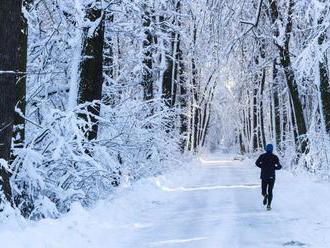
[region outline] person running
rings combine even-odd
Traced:
[[[255,164],[256,164],[257,167],[261,168],[261,173],[260,177],[261,181],[262,195],[264,197],[263,201],[263,205],[267,205],[267,210],[271,210],[271,205],[273,197],[273,189],[275,181],[275,170],[280,170],[282,167],[277,156],[273,154],[273,145],[269,143],[266,147],[266,153],[260,155]]]

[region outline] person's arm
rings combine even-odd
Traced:
[[[262,160],[262,156],[261,154],[255,163],[257,167],[262,168],[263,167]]]
[[[275,170],[281,170],[282,169],[282,165],[281,165],[278,157],[276,155],[276,163]]]

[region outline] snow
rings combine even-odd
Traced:
[[[132,247],[137,248],[160,247],[199,247],[209,247],[250,248],[261,247],[265,248],[282,247],[308,247],[327,248],[330,243],[330,211],[328,206],[330,198],[329,183],[316,181],[305,176],[295,176],[286,171],[278,171],[274,192],[273,210],[268,212],[262,204],[259,186],[259,169],[254,166],[253,160],[235,160],[229,155],[215,155],[205,157],[188,165],[183,169],[157,177],[141,180],[131,187],[120,187],[111,199],[100,201],[93,209],[87,210],[75,204],[71,212],[59,219],[45,219],[38,222],[27,221],[12,213],[5,220],[3,216],[0,225],[0,239],[3,247],[49,248],[62,247],[111,248]]]

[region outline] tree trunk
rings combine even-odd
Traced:
[[[168,66],[164,73],[163,78],[163,94],[166,104],[170,107],[174,107],[176,102],[177,97],[178,79],[179,74],[178,70],[179,66],[178,57],[180,41],[180,34],[176,32],[172,32],[171,36],[172,44],[172,54],[170,54],[167,58],[167,64]]]
[[[201,146],[203,147],[205,144],[206,138],[208,133],[211,116],[212,104],[214,98],[216,86],[217,86],[217,82],[215,81],[211,88],[208,84],[208,87],[210,87],[208,94],[208,96],[205,101],[204,108],[204,109],[201,128]],[[208,82],[210,83],[211,81],[212,76],[211,76]]]
[[[242,155],[246,153],[245,145],[244,144],[243,140],[243,136],[241,132],[239,134],[239,138],[240,152]]]
[[[184,73],[184,69],[183,54],[181,48],[181,36],[179,32],[175,32],[175,42],[172,46],[174,50],[175,60],[173,64],[172,73],[172,79],[173,81],[174,78],[175,82],[171,81],[172,85],[171,87],[172,95],[171,104],[174,106],[177,102],[177,107],[179,108],[180,112],[179,116],[180,120],[180,132],[181,136],[180,145],[181,151],[183,152],[187,146],[188,142],[187,135],[188,130],[187,105],[187,92],[185,78]],[[179,16],[181,13],[181,0],[177,0],[175,8]],[[181,25],[181,21],[179,17],[176,17],[176,24],[180,29]]]
[[[262,68],[261,71],[260,90],[260,100],[259,98],[260,104],[259,103],[260,111],[260,137],[261,147],[265,147],[266,145],[265,125],[264,124],[264,92],[266,80],[266,68]],[[262,62],[265,60],[266,56],[265,51],[265,47],[264,40],[262,40],[260,51],[260,55],[261,61]]]
[[[197,71],[195,57],[194,58],[195,54],[194,51],[192,56],[191,63],[191,83],[192,87],[191,88],[192,106],[191,110],[192,118],[192,149],[195,153],[199,143],[198,138],[199,129],[200,111],[200,107],[198,106],[199,102],[199,90],[197,80]],[[197,29],[196,24],[194,24],[193,35],[193,42],[194,46],[196,45],[197,35]]]
[[[177,59],[179,69],[178,70],[178,79],[179,79],[178,83],[180,92],[179,93],[179,97],[180,117],[180,133],[182,137],[180,142],[181,150],[182,151],[183,151],[187,144],[188,121],[187,114],[187,91],[185,83],[184,70],[184,65],[182,56],[182,52],[180,48],[180,41],[178,44],[178,61]]]
[[[281,145],[281,115],[280,108],[279,95],[279,91],[278,86],[276,82],[278,74],[278,69],[277,67],[278,65],[275,59],[273,62],[273,91],[274,111],[274,122],[275,136],[275,140],[277,149],[280,149]]]
[[[330,133],[330,88],[329,81],[328,60],[327,55],[326,53],[322,55],[321,60],[319,63],[320,83],[320,88],[322,107],[324,119],[325,125],[326,130],[329,135]],[[327,39],[327,35],[324,31],[318,38],[318,44],[321,46]],[[318,22],[319,25],[323,23],[323,19],[320,19]]]
[[[264,104],[263,97],[265,85],[266,79],[266,68],[262,69],[262,74],[260,90],[260,126],[261,140],[262,146],[263,148],[266,144],[265,126],[264,123]]]
[[[178,36],[175,32],[171,32],[171,51],[170,53],[166,55],[167,68],[164,72],[163,77],[162,94],[166,104],[169,107],[173,107],[175,103],[175,95],[173,94],[176,90],[177,85],[176,84],[176,80],[177,66],[176,57],[177,59],[177,50],[176,52],[177,46],[177,36]]]
[[[258,91],[258,85],[254,84],[253,95],[253,99],[252,114],[253,118],[252,121],[253,125],[252,132],[252,147],[253,151],[257,151],[259,147],[258,122],[258,109],[257,105]]]
[[[108,88],[108,90],[103,98],[103,102],[108,105],[113,106],[115,105],[117,98],[119,98],[116,93],[118,93],[114,91],[115,85],[113,84],[114,76],[114,58],[113,39],[112,35],[108,35],[106,39],[106,41],[104,45],[104,73],[106,74],[107,78],[104,82]],[[107,15],[105,20],[106,26],[105,28],[106,30],[108,25],[112,25],[114,18],[113,14],[109,14],[111,15]]]
[[[307,134],[307,129],[303,111],[303,107],[301,101],[299,97],[298,87],[292,66],[289,47],[292,29],[293,22],[292,18],[294,6],[295,4],[293,0],[288,0],[288,10],[286,18],[285,35],[284,44],[280,45],[275,42],[275,44],[279,50],[280,63],[283,68],[285,76],[289,90],[292,106],[291,117],[293,125],[296,128],[298,135],[295,139],[296,143],[297,151],[300,153],[308,153],[308,140],[306,139],[300,140],[300,137]],[[276,1],[269,0],[270,4],[271,17],[273,26],[279,19],[279,14],[277,5]],[[275,38],[280,36],[278,28],[275,28],[274,33]]]
[[[102,10],[94,8],[88,11],[87,16],[88,19],[93,22],[101,18],[100,23],[94,34],[88,36],[88,29],[84,30],[85,36],[85,40],[83,48],[83,59],[81,63],[81,79],[79,87],[79,92],[78,103],[80,104],[88,102],[99,101],[101,100],[103,80],[103,57],[104,35],[104,15],[102,14]],[[91,128],[86,133],[86,137],[90,140],[97,138],[98,125],[97,121],[97,117],[100,113],[100,107],[99,102],[93,106],[87,106],[88,114],[81,114],[81,117],[87,121],[90,120]]]
[[[13,136],[13,126],[15,119],[16,91],[17,72],[20,66],[19,59],[19,48],[21,8],[22,4],[21,0],[2,0],[0,3],[0,61],[0,126],[0,158],[9,161],[10,158],[11,144]],[[11,201],[11,189],[9,180],[10,178],[10,173],[5,170],[2,166],[0,172],[2,179],[2,189],[8,201]]]
[[[143,77],[142,81],[143,91],[143,97],[145,101],[149,101],[153,99],[154,98],[153,87],[153,75],[152,70],[153,64],[152,51],[153,37],[150,29],[151,27],[152,20],[151,13],[147,6],[145,6],[145,12],[143,18],[144,22],[143,22],[145,36],[143,43],[144,52],[143,67]]]
[[[27,76],[26,72],[27,66],[28,31],[28,24],[26,19],[23,13],[21,13],[20,23],[21,27],[19,41],[19,71],[23,73],[19,75],[16,85],[16,107],[17,109],[15,114],[14,127],[14,138],[13,142],[15,148],[23,148],[25,141],[25,120],[23,116],[25,115],[26,103],[26,80]],[[29,1],[24,1],[23,4],[26,8]],[[14,153],[12,157],[14,159]]]

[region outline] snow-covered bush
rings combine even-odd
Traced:
[[[123,103],[113,106],[102,105],[101,109],[104,114],[98,120],[100,131],[97,139],[89,141],[84,134],[89,130],[90,124],[78,116],[86,111],[87,104],[78,107],[72,111],[63,112],[50,107],[46,110],[48,113],[45,117],[38,135],[23,149],[17,151],[17,157],[13,165],[14,174],[12,178],[17,202],[27,214],[38,215],[43,214],[48,211],[48,214],[55,216],[59,213],[68,211],[72,202],[80,201],[83,206],[89,206],[99,199],[105,197],[124,180],[129,181],[136,180],[142,177],[153,176],[166,170],[170,159],[177,157],[179,135],[174,132],[168,132],[164,124],[164,115],[168,118],[174,114],[165,107],[152,115],[147,115],[147,109],[154,106],[134,100],[128,100]]]

